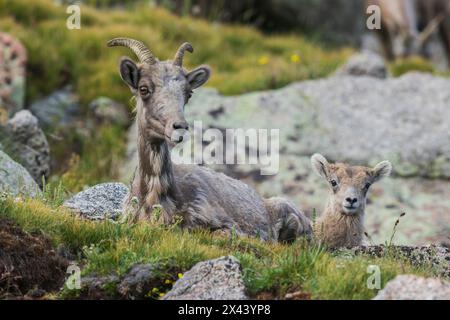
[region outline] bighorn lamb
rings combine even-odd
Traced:
[[[181,225],[189,229],[201,227],[213,230],[232,230],[238,234],[258,236],[265,240],[291,241],[300,235],[306,235],[312,232],[310,222],[292,203],[280,198],[264,199],[244,183],[201,166],[193,165],[178,165],[171,162],[169,145],[173,145],[182,141],[183,132],[189,129],[184,116],[184,108],[192,94],[192,90],[204,84],[210,76],[210,69],[206,66],[201,66],[189,72],[183,68],[182,64],[185,51],[193,52],[192,46],[188,43],[181,44],[172,61],[159,61],[141,41],[125,38],[118,38],[109,41],[108,46],[124,46],[132,50],[140,60],[138,64],[125,57],[120,62],[120,76],[130,88],[136,99],[138,134],[138,154],[139,160],[128,199],[125,204],[125,211],[131,214],[132,220],[150,218],[155,205],[160,205],[164,221],[169,224],[175,216],[181,217]],[[134,208],[133,199],[137,199],[137,209]]]
[[[315,239],[330,247],[350,247],[362,244],[364,233],[364,219],[367,193],[370,187],[373,183],[390,174],[392,167],[389,161],[383,161],[377,164],[374,168],[370,168],[359,166],[352,166],[341,163],[330,164],[321,154],[314,154],[311,158],[312,167],[317,174],[326,179],[329,185],[329,196],[323,213],[317,220],[314,225],[314,233]]]

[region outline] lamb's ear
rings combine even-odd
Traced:
[[[203,85],[209,78],[211,74],[211,70],[209,66],[207,66],[203,65],[191,71],[187,74],[187,78],[188,82],[190,85],[191,89],[195,89]]]
[[[390,162],[388,161],[383,161],[379,163],[372,169],[373,180],[374,182],[377,181],[386,176],[389,176],[392,170],[392,166]]]
[[[120,62],[120,67],[119,69],[121,77],[123,80],[130,88],[133,91],[137,90],[139,81],[139,70],[135,62],[130,59],[126,57],[123,57]]]
[[[320,154],[316,153],[311,158],[311,162],[313,169],[318,175],[323,177],[328,180],[329,174],[329,163],[325,157]]]

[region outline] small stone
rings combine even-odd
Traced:
[[[344,66],[335,73],[338,75],[363,76],[368,76],[382,79],[387,77],[388,72],[386,66],[384,59],[379,55],[369,51],[364,51],[352,56]]]
[[[115,220],[122,212],[123,201],[129,191],[128,187],[122,183],[103,183],[87,189],[81,192],[64,202],[64,205],[76,213],[87,219],[94,220],[101,220],[108,218]]]

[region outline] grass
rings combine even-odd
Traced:
[[[110,222],[92,222],[76,218],[59,205],[63,193],[54,190],[45,192],[41,199],[19,201],[7,198],[0,201],[0,216],[10,218],[27,231],[38,231],[48,235],[55,245],[62,244],[73,252],[77,254],[80,265],[83,265],[82,275],[94,273],[101,275],[116,274],[124,274],[133,264],[142,262],[176,266],[180,272],[186,271],[197,262],[226,255],[233,255],[238,258],[242,265],[245,283],[251,295],[257,297],[261,294],[270,293],[271,297],[282,298],[288,292],[302,291],[313,299],[371,299],[378,291],[368,289],[366,283],[369,276],[366,269],[372,264],[380,267],[382,285],[397,275],[406,273],[422,275],[432,275],[431,268],[423,266],[412,266],[407,262],[390,257],[376,258],[361,256],[338,255],[327,251],[322,247],[302,241],[298,241],[291,245],[264,243],[256,239],[218,236],[204,230],[189,232],[182,230],[177,226],[162,226],[155,223],[138,223],[133,225]],[[165,282],[170,275],[164,274],[161,278],[161,286],[156,289],[159,294],[171,289]],[[148,297],[155,297],[151,292]]]
[[[178,17],[161,8],[143,4],[121,10],[113,9],[96,9],[85,5],[81,5],[81,30],[70,30],[66,28],[66,7],[57,5],[52,0],[16,1],[0,0],[0,30],[11,33],[23,42],[28,52],[27,102],[32,101],[36,98],[47,94],[67,83],[73,83],[84,104],[101,95],[129,104],[130,93],[118,76],[117,63],[120,56],[133,54],[127,49],[107,49],[106,44],[107,40],[120,36],[133,37],[145,41],[157,56],[163,59],[171,58],[180,44],[185,41],[189,41],[194,45],[195,53],[186,58],[187,67],[191,67],[205,63],[210,64],[213,69],[213,76],[208,85],[218,88],[223,94],[235,94],[249,91],[276,88],[294,81],[326,76],[337,68],[351,53],[350,49],[328,51],[300,36],[289,35],[283,36],[264,36],[253,28],[217,24],[187,17]],[[297,54],[301,59],[290,59]]]

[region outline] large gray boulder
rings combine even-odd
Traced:
[[[33,197],[40,193],[39,187],[25,168],[16,162],[11,159],[7,154],[0,150],[0,193],[5,193],[14,197],[18,196]]]
[[[165,300],[243,300],[248,299],[242,276],[240,264],[238,260],[231,256],[227,256],[216,259],[200,262],[184,274],[183,277],[176,282],[173,287],[163,298]]]
[[[121,183],[103,183],[87,189],[77,194],[64,202],[64,206],[70,209],[75,213],[89,220],[116,219],[122,212],[122,204],[124,199],[128,193],[129,190],[127,186]]]
[[[412,275],[400,275],[387,283],[385,287],[378,293],[374,300],[450,300],[450,285],[442,280],[434,278],[425,278]]]
[[[39,126],[37,118],[31,114],[30,110],[23,110],[16,113],[7,123],[7,130],[10,135],[12,144],[13,144],[14,154],[18,156],[22,165],[26,168],[38,184],[42,184],[42,177],[48,179],[50,172],[50,152],[48,143],[45,135]]]
[[[210,128],[257,128],[279,129],[280,139],[279,172],[274,175],[261,175],[259,165],[212,165],[214,169],[245,181],[265,196],[286,196],[309,215],[321,213],[328,190],[326,183],[312,172],[309,157],[317,151],[333,161],[347,161],[353,164],[373,165],[386,158],[393,163],[394,176],[379,182],[370,189],[366,220],[367,231],[375,243],[383,243],[390,238],[395,221],[402,212],[406,212],[406,216],[402,218],[394,240],[396,244],[422,245],[432,242],[444,242],[450,235],[450,210],[450,185],[447,180],[450,176],[450,133],[447,120],[450,116],[450,79],[419,73],[410,73],[398,78],[381,79],[365,76],[340,76],[292,84],[282,89],[252,93],[236,96],[222,96],[216,90],[208,88],[196,90],[185,110],[187,120],[193,125],[195,121],[202,121],[203,130]],[[122,168],[122,181],[129,183],[137,163],[137,130],[134,124],[129,131],[127,157]]]

